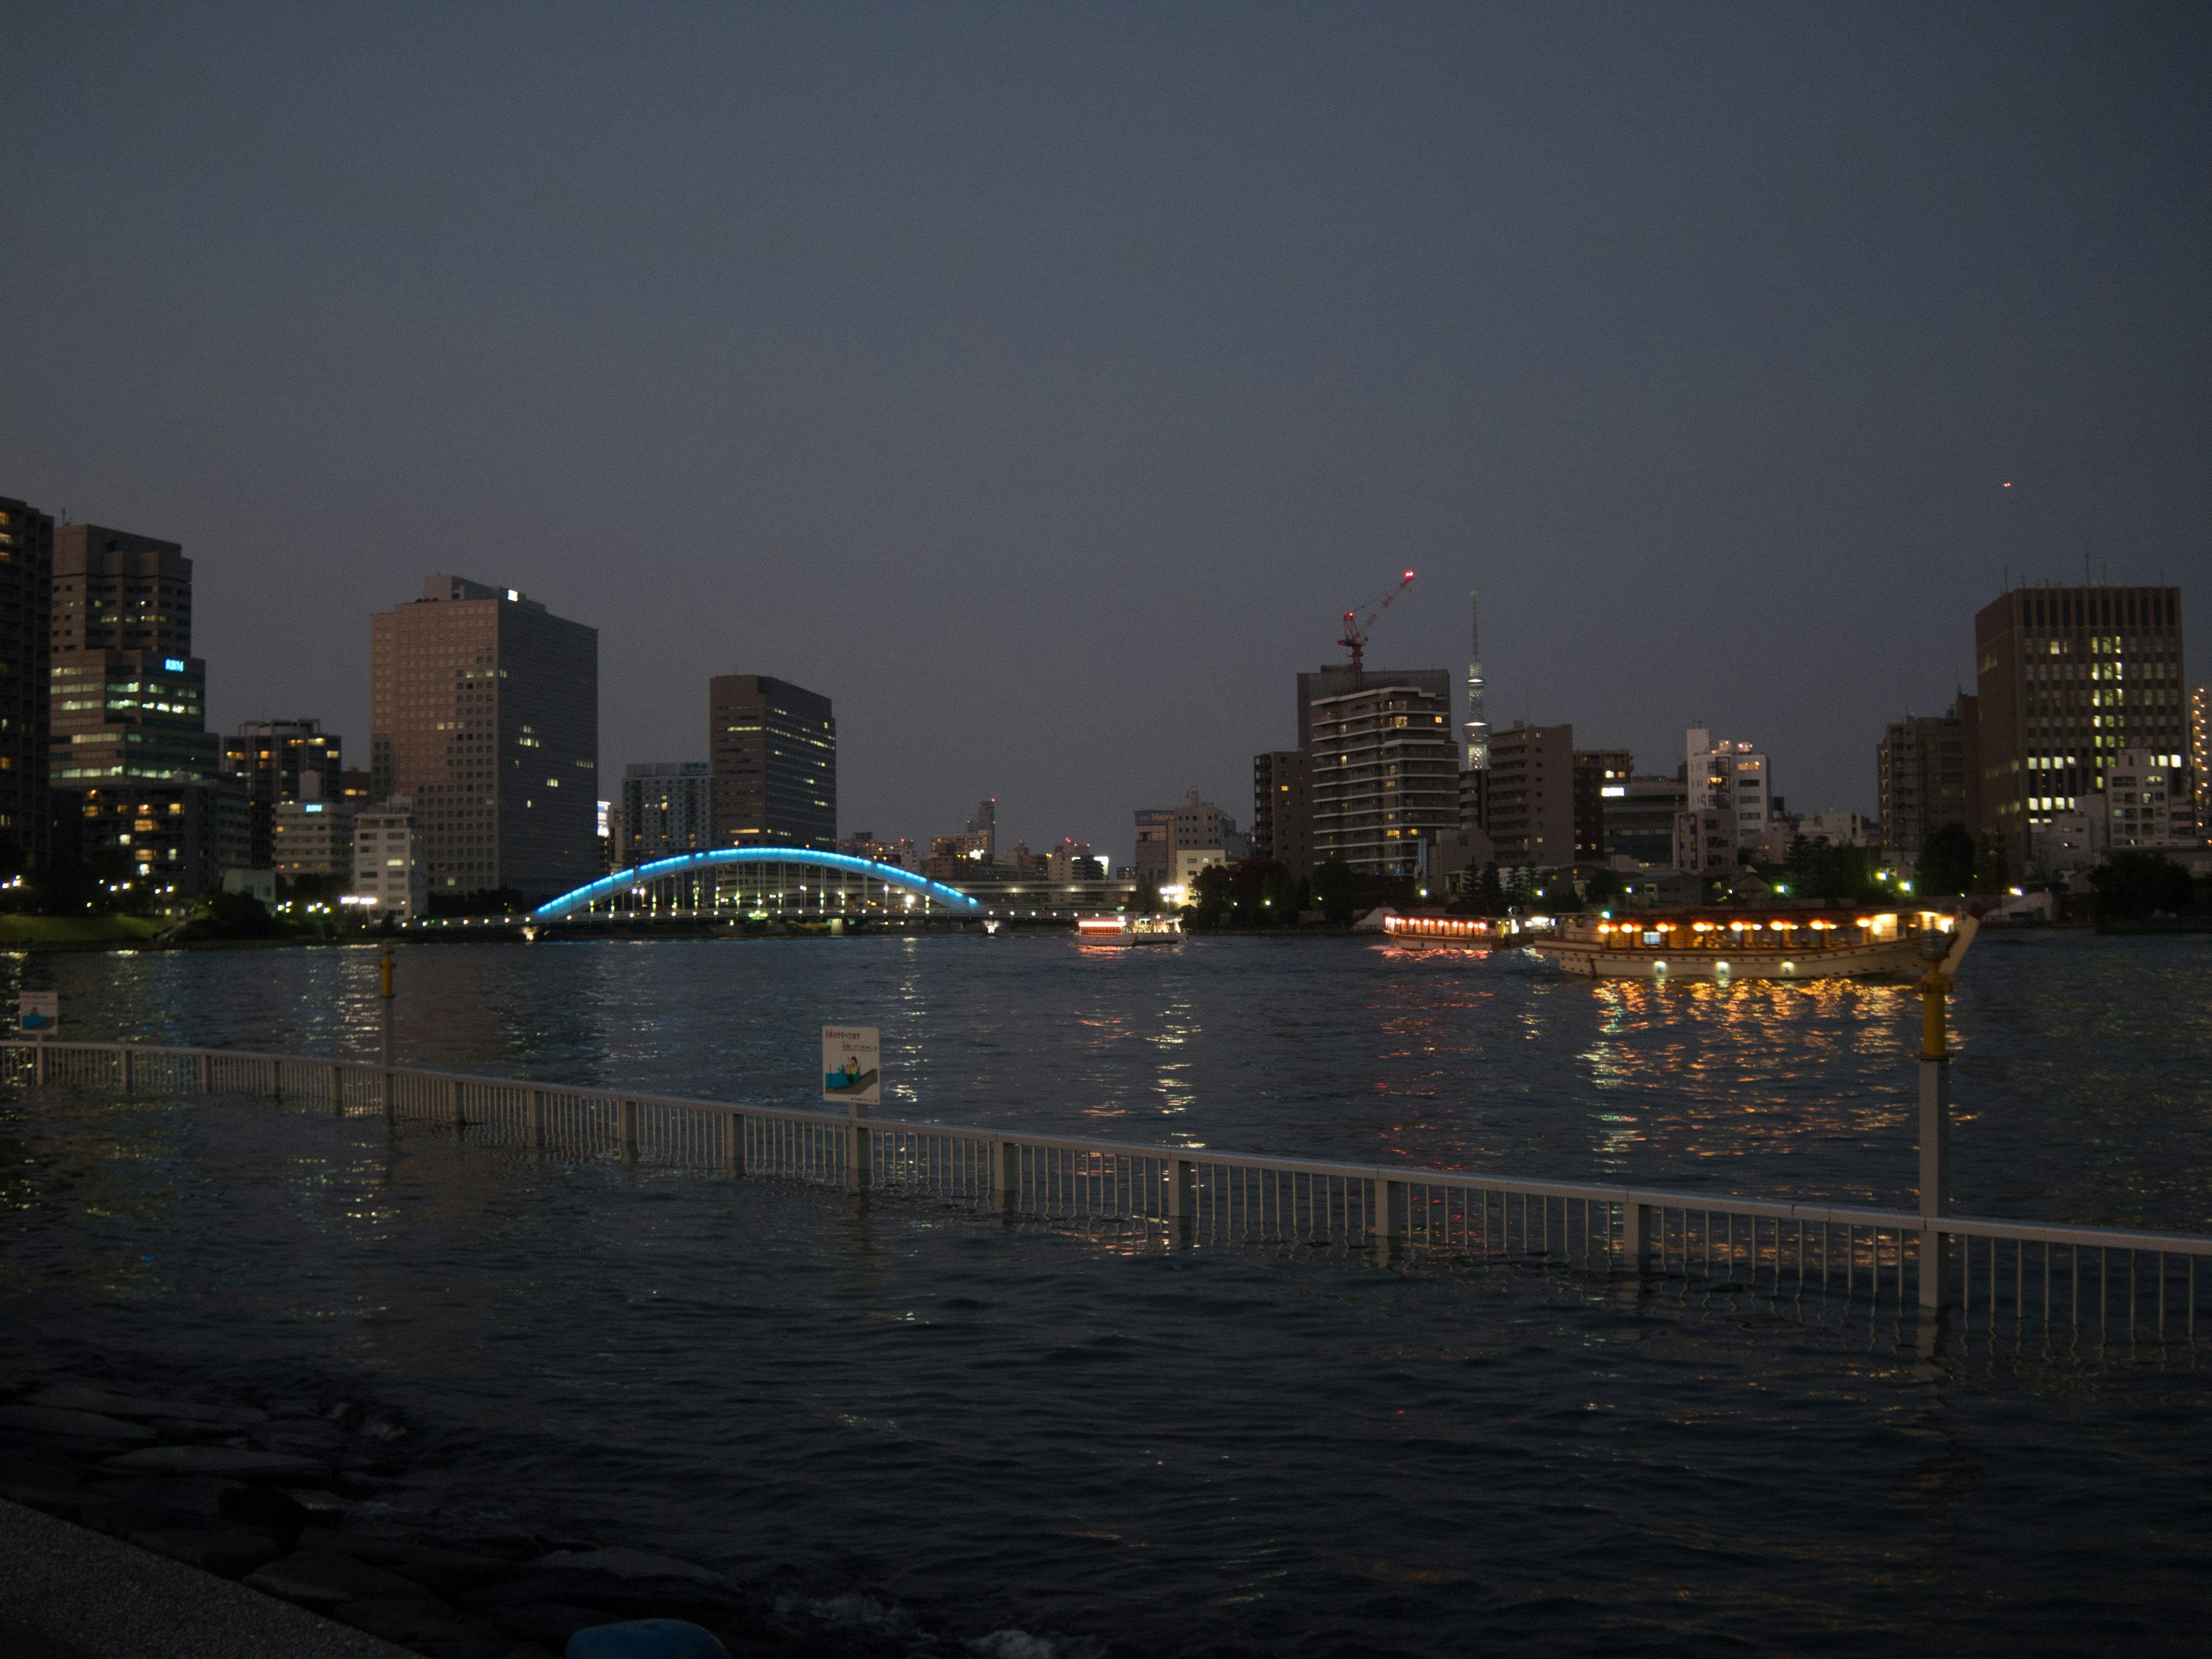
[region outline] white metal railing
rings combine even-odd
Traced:
[[[352,1115],[441,1124],[504,1142],[723,1174],[774,1177],[911,1195],[1042,1217],[1135,1226],[1194,1239],[1420,1248],[1441,1253],[1832,1291],[1878,1306],[1948,1305],[1972,1328],[1976,1321],[2195,1335],[2200,1261],[2212,1257],[2212,1237],[1916,1212],[1595,1184],[1522,1180],[1474,1173],[1276,1158],[663,1097],[624,1091],[394,1067],[372,1061],[136,1044],[9,1041],[0,1059],[15,1080],[137,1093],[262,1095]]]

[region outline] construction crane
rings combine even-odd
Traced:
[[[1414,571],[1406,570],[1399,582],[1388,592],[1343,614],[1344,633],[1337,642],[1351,653],[1350,668],[1356,673],[1364,670],[1364,648],[1368,641],[1367,630],[1414,580]],[[1369,611],[1363,623],[1357,619],[1359,611]]]

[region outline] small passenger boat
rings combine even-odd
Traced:
[[[1919,944],[1928,931],[1952,932],[1955,918],[1936,911],[1861,910],[1765,912],[1709,908],[1636,915],[1566,919],[1552,936],[1531,939],[1528,947],[1570,972],[1598,977],[1751,979],[1800,979],[1846,976],[1917,975],[1924,969]]]
[[[1117,946],[1180,941],[1183,933],[1181,915],[1173,914],[1161,915],[1103,914],[1078,916],[1076,926],[1077,939],[1085,945]]]
[[[1384,918],[1383,931],[1391,942],[1408,949],[1439,948],[1483,951],[1493,948],[1499,943],[1503,924],[1492,919],[1432,915],[1393,915]]]

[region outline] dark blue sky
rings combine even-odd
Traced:
[[[262,714],[321,715],[366,757],[368,617],[442,569],[520,587],[602,630],[602,765],[704,756],[707,676],[764,671],[837,700],[843,826],[927,836],[994,792],[1009,835],[1093,837],[1126,859],[1130,811],[1195,785],[1245,818],[1251,753],[1291,741],[1291,673],[1333,658],[1335,615],[1410,565],[1421,579],[1375,630],[1377,662],[1460,665],[1468,586],[1483,589],[1493,721],[1531,714],[1670,771],[1692,722],[1760,741],[1792,805],[1871,808],[1881,726],[1972,685],[1971,614],[2015,576],[2183,580],[2203,677],[2212,506],[2212,9],[2174,7],[603,7],[107,8],[52,4],[0,15],[0,492],[188,544],[216,724]]]

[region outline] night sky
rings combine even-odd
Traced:
[[[997,794],[1004,839],[1078,836],[1127,860],[1131,811],[1198,787],[1246,821],[1253,751],[1292,742],[1292,673],[1336,659],[1337,615],[1411,567],[1419,580],[1375,629],[1376,664],[1462,666],[1468,587],[1482,589],[1492,722],[1533,716],[1671,773],[1691,723],[1761,743],[1792,807],[1872,809],[1881,725],[1972,688],[1972,614],[2014,579],[2185,582],[2196,677],[2212,661],[2212,7],[1122,6],[128,7],[21,3],[0,14],[0,494],[186,544],[216,728],[258,714],[320,716],[366,763],[369,617],[445,570],[523,590],[601,631],[601,765],[705,757],[707,677],[767,672],[834,696],[841,728],[841,825],[927,836]]]

